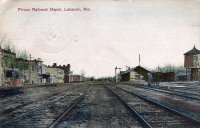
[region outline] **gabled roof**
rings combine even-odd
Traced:
[[[184,54],[184,55],[195,54],[200,54],[200,50],[196,49],[195,45],[193,48],[194,49],[192,49]]]
[[[125,71],[121,71],[120,74],[124,74],[128,73],[135,70],[133,69],[135,68],[131,68]]]
[[[139,71],[139,68],[146,71],[147,72],[151,72],[146,69],[140,66],[135,66],[137,67],[131,68],[125,71],[121,71],[120,74],[124,74],[128,73],[132,71],[136,71],[136,73],[138,69]]]

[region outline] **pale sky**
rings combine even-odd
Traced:
[[[93,76],[97,77],[108,76],[114,76],[114,68],[117,66],[125,70],[126,66],[134,67],[138,65],[138,56],[141,55],[141,65],[149,69],[155,69],[158,65],[161,66],[168,64],[179,65],[183,65],[184,58],[183,54],[191,49],[196,45],[196,48],[200,49],[200,0],[150,0],[104,1],[82,1],[77,0],[73,1],[57,0],[40,0],[0,0],[0,38],[6,33],[6,39],[11,41],[18,49],[25,50],[36,58],[42,58],[45,64],[50,65],[55,62],[62,65],[71,64],[71,69],[76,74],[80,73],[84,69],[86,76]],[[30,9],[33,8],[81,8],[86,7],[92,10],[88,12],[83,11],[79,12],[38,12],[18,12],[18,8]]]

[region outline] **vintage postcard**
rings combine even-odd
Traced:
[[[200,6],[200,0],[0,0],[0,117],[0,128],[103,128],[200,128]]]

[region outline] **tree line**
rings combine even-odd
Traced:
[[[5,35],[1,38],[0,43],[0,48],[4,49],[6,52],[7,53],[3,55],[1,59],[2,59],[2,62],[5,67],[9,69],[13,69],[16,68],[20,70],[20,71],[25,70],[29,69],[28,68],[28,64],[27,62],[28,58],[28,54],[26,50],[21,50],[16,48],[15,45],[13,45],[11,41],[5,39],[6,35]]]
[[[173,72],[177,73],[184,70],[185,68],[181,65],[182,66],[177,66],[169,64],[166,65],[162,67],[159,67],[159,66],[155,69],[151,70],[154,72],[162,72],[164,73],[169,72]]]

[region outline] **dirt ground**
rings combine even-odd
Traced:
[[[64,117],[62,121],[58,123],[57,127],[62,128],[122,128],[136,128],[141,127],[139,123],[115,96],[103,85],[91,85],[87,87],[91,87],[85,97],[69,114]],[[2,107],[2,111],[0,111],[3,115],[0,115],[1,123],[4,123],[13,118],[17,118],[17,116],[20,116],[27,112],[32,111],[31,109],[24,110],[26,108],[37,103],[38,107],[44,102],[46,103],[45,98],[55,93],[54,98],[58,97],[65,97],[61,95],[67,94],[72,91],[70,91],[72,87],[68,86],[55,86],[53,87],[48,87],[48,90],[46,87],[24,88],[12,92],[13,95],[7,95],[9,96],[4,95],[1,99],[0,106]],[[55,110],[61,108],[65,106],[69,106],[71,103],[58,100],[58,103],[56,102],[50,106],[55,106],[55,108],[50,107],[42,108],[42,110],[36,110],[38,115],[36,120],[36,116],[31,116],[35,114],[31,114],[25,117],[29,119],[25,119],[32,123],[27,125],[27,121],[21,119],[17,122],[13,121],[4,126],[8,127],[14,127],[18,124],[21,124],[18,126],[28,127],[32,126],[33,127],[46,128],[47,124],[43,125],[43,122],[51,124],[53,120],[52,118],[53,112],[62,111],[60,110]],[[69,93],[69,98],[78,94]],[[81,96],[85,89],[82,89],[83,90],[79,92]],[[18,93],[18,91],[22,91],[24,93]],[[81,90],[82,85],[78,86]],[[70,99],[66,99],[66,101],[70,101]],[[42,112],[45,116],[41,116]],[[13,109],[11,112],[11,108]],[[39,118],[42,117],[42,119]]]
[[[0,126],[6,126],[7,128],[20,126],[19,128],[22,126],[25,128],[29,128],[30,126],[33,128],[45,128],[48,126],[62,113],[80,96],[89,88],[90,88],[83,100],[77,104],[75,108],[71,111],[58,123],[56,127],[61,128],[137,128],[142,126],[138,122],[132,115],[116,97],[103,85],[94,84],[90,85],[82,84],[72,84],[74,85],[51,86],[23,88],[14,88],[10,90],[2,90],[0,89]],[[142,89],[134,88],[133,86],[123,85],[117,85],[122,87],[131,91],[136,92],[142,95],[145,95],[155,100],[161,101],[172,104],[172,101],[179,101],[178,97],[171,97],[167,95],[156,92],[149,91]],[[192,110],[198,110],[193,108],[194,106],[194,102],[190,108],[189,104],[193,101],[186,101],[185,99],[184,103]],[[195,114],[192,115],[195,117],[199,117],[199,109],[196,113],[198,116],[194,116]],[[20,120],[8,121],[14,119],[19,119]],[[184,107],[182,103],[179,108]],[[7,124],[5,125],[1,125],[2,124]],[[26,115],[25,117],[22,115]],[[21,116],[21,118],[17,118]]]
[[[70,114],[66,116],[63,120],[58,126],[60,128],[87,128],[136,128],[141,127],[138,123],[132,116],[129,112],[118,99],[116,99],[112,93],[108,91],[109,90],[102,85],[93,85],[86,97],[85,98]]]

